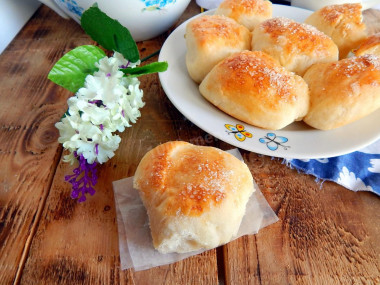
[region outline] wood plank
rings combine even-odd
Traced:
[[[0,162],[1,166],[0,180],[0,279],[2,284],[11,284],[14,279],[23,255],[27,250],[26,246],[32,236],[41,211],[44,205],[61,151],[57,141],[58,133],[54,125],[64,111],[67,92],[47,83],[46,75],[54,59],[58,57],[56,45],[48,45],[40,40],[42,36],[65,47],[67,32],[63,31],[58,35],[51,34],[52,29],[58,26],[59,22],[52,21],[52,26],[48,26],[35,17],[0,56],[0,84],[1,88],[0,121]],[[44,12],[39,12],[38,17],[44,18]]]
[[[70,199],[70,186],[64,182],[64,175],[69,174],[73,167],[60,162],[35,236],[33,240],[21,279],[21,284],[57,283],[62,284],[186,284],[218,284],[217,263],[215,250],[190,258],[172,265],[164,266],[145,271],[135,272],[131,270],[121,271],[120,266],[112,181],[127,177],[132,176],[142,156],[149,150],[159,144],[170,140],[183,139],[187,140],[203,138],[204,133],[198,129],[194,132],[194,126],[181,115],[168,100],[166,96],[161,89],[157,75],[141,77],[141,86],[144,91],[144,100],[147,104],[142,110],[142,118],[131,128],[121,134],[122,142],[114,158],[100,167],[99,172],[99,181],[96,187],[97,191],[94,197],[90,197],[85,203],[80,204]],[[153,40],[138,44],[142,58],[159,49],[165,37]],[[186,12],[184,18],[196,8],[194,2]],[[76,38],[70,35],[70,39],[76,42]],[[212,139],[207,140],[212,143]]]
[[[268,157],[246,153],[245,158],[259,187],[278,216],[280,221],[260,231],[257,235],[241,238],[225,246],[226,284],[350,284],[355,283],[378,284],[380,273],[380,249],[379,238],[380,234],[379,217],[380,199],[371,193],[355,193],[331,182],[325,182],[321,188],[315,181],[314,177],[297,173],[297,171],[289,169],[278,160],[272,160]]]

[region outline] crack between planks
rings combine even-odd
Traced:
[[[54,166],[54,170],[48,179],[48,186],[44,192],[42,198],[42,202],[41,202],[33,219],[31,228],[30,233],[26,240],[17,271],[15,277],[13,284],[20,284],[21,277],[28,257],[29,252],[32,242],[37,230],[42,213],[45,208],[46,202],[52,186],[54,178],[56,174],[60,159],[63,153],[63,148],[59,146],[59,149],[53,161],[55,161]]]
[[[217,270],[218,284],[221,285],[225,285],[226,283],[226,278],[225,261],[224,246],[221,246],[216,249],[217,265]]]
[[[262,284],[261,276],[260,265],[259,256],[257,242],[257,236],[255,236],[255,243],[257,258],[257,274],[259,282],[259,284]]]

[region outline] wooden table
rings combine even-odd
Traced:
[[[62,161],[63,148],[57,143],[58,131],[54,126],[67,108],[66,100],[73,94],[49,81],[46,76],[54,63],[65,53],[77,46],[94,43],[74,21],[63,20],[48,8],[42,6],[0,57],[0,127],[0,284],[225,284],[380,284],[380,199],[373,194],[352,192],[334,183],[326,182],[321,186],[310,176],[301,174],[283,165],[280,160],[243,151],[243,156],[262,192],[278,216],[280,221],[260,231],[257,235],[243,237],[224,246],[170,265],[144,271],[120,270],[117,227],[112,182],[133,175],[140,160],[147,151],[161,143],[172,140],[182,140],[216,147],[226,150],[233,147],[202,131],[181,115],[165,96],[156,74],[140,77],[146,105],[138,122],[122,134],[122,142],[115,157],[100,167],[96,195],[80,204],[70,198],[71,186],[64,181],[64,176],[72,171],[73,167]],[[167,34],[138,44],[142,58],[160,48],[166,38]],[[372,10],[365,13],[365,19],[372,32],[380,30],[379,11]],[[199,8],[192,2],[180,22],[199,12]]]

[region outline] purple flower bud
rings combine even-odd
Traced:
[[[73,170],[74,174],[65,176],[65,181],[69,182],[72,186],[72,190],[71,197],[74,199],[78,199],[78,202],[84,202],[86,199],[86,194],[94,195],[96,190],[92,187],[95,186],[97,182],[97,171],[96,167],[97,163],[96,162],[89,164],[82,154],[79,157],[75,151],[74,155],[79,161],[79,166]],[[98,153],[98,143],[95,147],[95,152]]]

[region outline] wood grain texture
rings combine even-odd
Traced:
[[[272,160],[268,157],[248,153],[244,156],[256,181],[267,200],[278,216],[280,221],[260,231],[257,235],[241,238],[225,246],[226,284],[376,284],[380,282],[379,238],[380,233],[379,218],[380,199],[373,194],[367,193],[355,193],[333,183],[325,182],[321,187],[312,176],[304,175],[283,165],[280,160]]]
[[[50,33],[52,27],[49,27],[35,19],[29,24],[0,56],[0,83],[1,89],[0,120],[0,253],[0,279],[2,284],[8,284],[13,282],[28,244],[38,221],[39,215],[44,205],[61,151],[57,141],[58,133],[54,125],[64,111],[64,105],[67,95],[65,91],[49,84],[45,78],[53,60],[57,60],[59,55],[55,47],[42,43],[41,38],[45,36],[54,39],[54,35]]]

